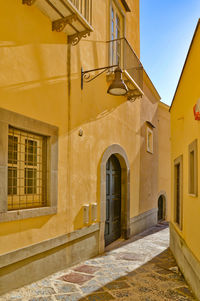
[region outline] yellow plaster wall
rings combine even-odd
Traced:
[[[9,110],[55,125],[59,128],[58,214],[54,215],[3,223],[0,228],[0,254],[4,253],[73,231],[83,227],[82,205],[97,202],[100,209],[100,164],[103,153],[107,147],[113,144],[120,144],[126,152],[130,165],[130,218],[156,207],[157,181],[157,171],[152,181],[150,169],[148,174],[145,173],[145,161],[154,169],[158,154],[157,145],[155,148],[154,159],[151,164],[151,156],[141,161],[141,156],[146,151],[144,123],[147,119],[156,123],[158,96],[153,94],[151,84],[146,82],[144,88],[146,96],[133,102],[129,102],[123,97],[112,97],[106,93],[109,83],[104,75],[89,83],[84,83],[84,90],[80,90],[80,74],[81,66],[86,70],[108,65],[108,48],[104,41],[109,40],[109,1],[94,2],[93,12],[93,25],[95,30],[87,39],[83,39],[76,47],[66,46],[66,37],[63,33],[51,32],[51,22],[35,7],[23,6],[21,0],[8,0],[2,3],[0,14],[0,106]],[[129,3],[132,12],[126,14],[126,37],[139,57],[139,0]],[[83,129],[83,136],[78,135],[80,129]],[[147,180],[149,186],[144,186]],[[144,168],[140,171],[141,163]],[[99,211],[98,220],[101,216]]]
[[[113,97],[105,94],[107,87],[105,76],[96,80],[96,83],[85,84],[84,90],[80,93],[76,88],[78,84],[72,83],[72,99],[77,100],[71,103],[71,112],[70,149],[70,158],[69,163],[71,187],[71,206],[78,206],[81,215],[81,204],[100,201],[100,168],[101,158],[106,148],[113,144],[120,144],[124,149],[129,159],[131,170],[131,216],[137,213],[138,202],[139,170],[139,155],[140,157],[139,137],[137,133],[140,119],[139,114],[139,101],[133,104],[120,97]],[[82,222],[79,215],[75,209],[71,218],[75,228],[79,228]],[[80,128],[83,130],[83,137],[78,136],[78,132]],[[96,84],[100,87],[98,93],[94,94]],[[77,118],[76,113],[78,107],[80,110]],[[79,199],[78,203],[75,201]]]
[[[51,23],[39,10],[34,7],[23,6],[21,0],[9,0],[2,3],[0,13],[0,54],[1,58],[0,65],[0,106],[9,110],[55,125],[59,127],[59,160],[58,191],[58,214],[53,216],[47,216],[5,223],[1,223],[0,230],[0,253],[4,253],[10,251],[59,235],[68,231],[67,219],[69,213],[67,210],[66,202],[67,190],[66,186],[67,178],[67,163],[65,149],[67,149],[67,132],[68,128],[67,113],[67,99],[66,60],[67,55],[66,38],[64,34],[59,34],[51,32]]]
[[[198,175],[198,197],[193,197],[188,194],[188,145],[196,139],[198,140],[198,172],[199,174],[200,150],[199,148],[200,144],[200,122],[195,120],[193,114],[193,107],[200,97],[199,73],[200,67],[199,44],[200,46],[200,29],[198,28],[185,68],[171,109],[171,133],[172,171],[172,199],[173,201],[174,189],[173,185],[174,181],[174,160],[183,153],[183,229],[181,232],[175,223],[176,230],[184,240],[197,259],[200,260],[200,244],[199,235],[200,221],[199,217],[200,207],[199,197],[200,185],[200,178]],[[172,209],[171,214],[173,225],[174,223],[174,205],[172,201]]]
[[[101,156],[107,147],[114,143],[119,143],[125,150],[129,159],[131,168],[131,217],[139,213],[139,182],[140,150],[140,118],[139,114],[140,106],[139,100],[134,103],[127,102],[125,98],[108,96],[105,92],[108,86],[105,76],[100,77],[89,84],[84,84],[84,90],[80,91],[80,68],[94,68],[107,64],[107,48],[104,43],[109,37],[109,3],[105,0],[98,3],[94,2],[93,23],[95,30],[88,39],[83,41],[74,47],[66,46],[66,37],[63,33],[51,32],[51,21],[34,6],[29,7],[22,4],[22,0],[7,0],[2,3],[0,14],[0,106],[4,108],[48,123],[57,126],[59,131],[58,214],[51,216],[46,216],[10,222],[1,223],[0,232],[0,250],[1,254],[27,246],[74,230],[83,227],[82,214],[81,208],[83,203],[99,202],[100,196],[99,177]],[[126,34],[131,36],[134,46],[139,49],[139,38],[134,31]],[[77,136],[80,126],[83,130],[83,137]],[[71,66],[71,78],[66,77]]]
[[[140,114],[141,118],[140,125],[141,138],[140,153],[141,153],[140,160],[140,200],[139,209],[140,213],[144,212],[153,208],[157,208],[156,202],[158,190],[158,135],[157,130],[158,132],[157,121],[157,106],[158,106],[157,102],[154,102],[145,96],[141,101],[141,110]],[[148,126],[146,122],[147,121],[151,122],[155,127],[153,130],[153,153],[149,153],[147,150],[147,128]],[[143,90],[148,90],[147,85]]]
[[[171,152],[171,145],[170,138],[171,134],[170,125],[170,117],[169,106],[161,102],[160,102],[158,106],[158,161],[158,194],[162,194],[166,193],[166,219],[168,220],[170,219],[171,207]]]

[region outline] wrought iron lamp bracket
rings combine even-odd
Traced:
[[[137,99],[142,97],[142,95],[137,94],[137,89],[132,89],[134,90],[129,90],[127,93],[127,100],[131,101],[132,102],[133,102]]]
[[[132,101],[130,102],[134,102],[137,98],[141,98],[142,96],[142,94],[139,94],[137,89],[134,86],[129,80],[125,80],[125,82],[128,88],[127,96],[127,100]]]
[[[87,82],[87,83],[92,81],[99,76],[108,70],[114,67],[118,67],[118,65],[112,65],[110,66],[109,66],[93,69],[85,71],[83,71],[82,67],[81,70],[81,89],[83,89],[83,82]],[[102,71],[97,74],[93,76],[91,76],[91,72],[95,72],[93,71]]]

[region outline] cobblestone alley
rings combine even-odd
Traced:
[[[196,300],[193,296],[188,286],[183,277],[178,270],[176,263],[169,249],[169,231],[167,223],[162,223],[127,241],[123,241],[113,249],[109,250],[103,255],[86,261],[76,266],[64,270],[54,274],[46,278],[9,293],[0,297],[0,301],[12,300],[43,301],[54,301],[58,300],[63,301],[74,301],[78,300],[85,301],[107,301],[111,300],[128,301],[134,301],[141,300],[145,301],[168,300],[177,300],[181,301],[188,300]]]

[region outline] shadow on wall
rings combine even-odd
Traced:
[[[51,218],[51,216],[39,216],[41,217],[31,218],[31,222],[30,223],[30,219],[26,219],[21,222],[21,220],[17,221],[8,222],[3,224],[3,227],[0,227],[0,237],[7,236],[7,235],[22,232],[20,233],[25,232],[31,229],[36,231],[43,227],[44,225],[48,223]]]
[[[80,71],[82,66],[86,69],[108,66],[108,45],[103,41],[96,42],[89,40],[81,41],[77,46],[73,47],[71,66],[71,101],[68,105],[67,58],[66,34],[62,33],[52,32],[51,25],[51,21],[45,16],[34,6],[29,7],[16,0],[8,0],[3,4],[0,14],[0,35],[2,40],[0,43],[0,53],[2,60],[0,82],[1,105],[15,110],[16,100],[21,108],[20,113],[25,114],[33,106],[35,111],[30,113],[31,117],[36,116],[39,120],[45,110],[48,117],[46,121],[52,120],[53,124],[55,119],[66,123],[67,110],[70,109],[70,114],[71,118],[69,127],[71,131],[81,125],[107,116],[115,109],[125,102],[127,98],[108,96],[106,92],[108,87],[105,76],[98,78],[93,82],[85,84],[83,91],[80,90]],[[9,14],[9,19],[3,17]],[[23,20],[23,24],[18,21]]]
[[[63,33],[52,32],[50,20],[45,16],[34,6],[29,7],[16,0],[9,0],[4,3],[0,13],[0,34],[1,38],[0,45],[1,65],[0,86],[1,106],[16,111],[16,99],[21,114],[25,114],[29,113],[31,117],[39,119],[44,119],[44,112],[46,112],[46,121],[54,124],[55,120],[63,124],[67,124],[66,118],[68,114],[68,108],[70,111],[70,125],[66,131],[74,129],[84,124],[107,116],[115,109],[127,100],[123,97],[113,97],[106,94],[108,84],[104,74],[90,83],[84,84],[84,88],[81,92],[80,85],[80,77],[81,65],[86,69],[108,66],[108,47],[105,41],[96,42],[94,41],[82,41],[76,46],[67,46],[66,41],[66,35]],[[69,62],[69,58],[67,58],[67,47],[71,47],[71,58],[70,69],[71,67],[70,83],[71,89],[68,85],[67,73]],[[69,89],[72,91],[68,101],[68,93]],[[30,107],[34,108],[34,112],[30,111]],[[9,14],[9,19],[3,17]],[[19,22],[20,19],[23,23]]]
[[[80,229],[84,226],[83,221],[83,207],[81,207],[74,219],[73,223],[74,225],[74,230],[76,230]]]
[[[31,6],[23,5],[21,0],[8,0],[2,3],[0,14],[0,32],[1,40],[8,41],[13,41],[10,43],[15,43],[15,45],[34,44],[48,43],[51,44],[66,44],[66,36],[64,33],[52,32],[52,24],[50,20],[35,6]]]
[[[1,39],[0,44],[1,67],[0,82],[0,106],[1,106],[19,113],[54,124],[61,120],[65,124],[67,108],[64,106],[67,101],[66,58],[67,54],[66,35],[63,33],[52,32],[51,25],[51,21],[34,6],[23,5],[21,0],[9,0],[2,3],[0,14],[0,35]],[[56,103],[57,110],[53,109]]]
[[[71,57],[71,93],[70,97],[71,123],[71,130],[80,126],[87,123],[98,120],[107,116],[114,111],[118,107],[126,102],[126,97],[118,97],[107,94],[107,90],[110,83],[111,82],[107,82],[106,74],[101,75],[90,82],[83,82],[83,90],[81,90],[81,82],[80,78],[81,68],[82,66],[84,71],[107,66],[109,65],[108,54],[108,44],[104,41],[92,41],[84,40],[79,44],[75,47],[71,48],[73,49]],[[90,73],[90,80],[94,76],[98,74],[98,71]]]

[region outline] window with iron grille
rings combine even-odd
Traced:
[[[13,127],[9,127],[8,140],[8,210],[16,210],[47,206],[47,137],[17,129]]]

